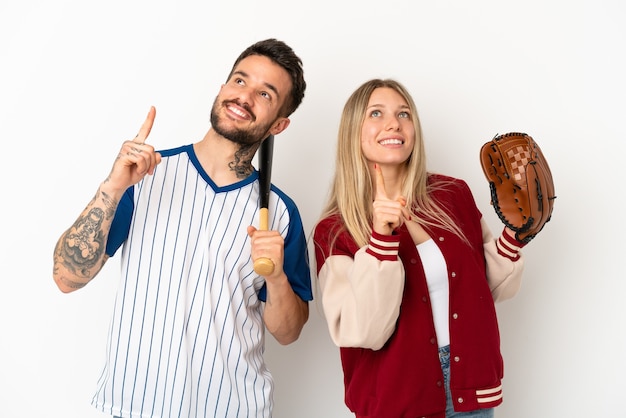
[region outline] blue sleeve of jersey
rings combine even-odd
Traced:
[[[134,209],[134,187],[131,186],[123,195],[120,201],[113,219],[106,246],[106,254],[111,258],[127,239]]]
[[[306,237],[300,215],[296,205],[288,205],[289,214],[290,218],[289,227],[285,240],[284,255],[284,263],[283,270],[287,276],[293,290],[302,300],[307,301],[313,300],[313,296],[311,282],[311,275]],[[262,301],[266,301],[266,288],[265,284],[259,292],[259,297]]]

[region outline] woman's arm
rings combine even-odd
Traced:
[[[324,260],[318,275],[319,277],[324,311],[332,340],[338,346],[368,348],[376,350],[382,348],[395,329],[403,294],[405,278],[404,268],[398,255],[399,238],[395,236],[385,236],[374,233],[368,246],[359,249],[353,258],[347,255],[332,255]]]
[[[489,284],[494,301],[498,302],[509,299],[516,295],[521,286],[522,275],[524,266],[524,258],[520,250],[525,245],[514,238],[514,233],[505,227],[499,239],[495,239],[485,220],[481,218],[481,225],[483,233],[483,246],[485,255],[487,279]]]

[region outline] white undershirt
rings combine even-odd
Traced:
[[[433,318],[439,347],[443,347],[449,344],[449,288],[447,266],[444,258],[439,248],[432,239],[430,239],[416,246],[422,262],[429,291],[431,301]]]

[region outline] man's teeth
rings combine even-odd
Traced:
[[[232,112],[237,114],[242,117],[246,117],[246,114],[238,109],[233,107],[229,107],[229,108]]]

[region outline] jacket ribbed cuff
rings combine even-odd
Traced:
[[[399,245],[400,239],[399,235],[381,235],[372,230],[372,233],[366,252],[381,261],[396,261],[398,258]]]
[[[497,249],[499,254],[512,260],[513,261],[517,261],[520,257],[518,253],[526,244],[522,242],[517,240],[507,232],[506,228],[504,228],[501,235],[496,242]]]

